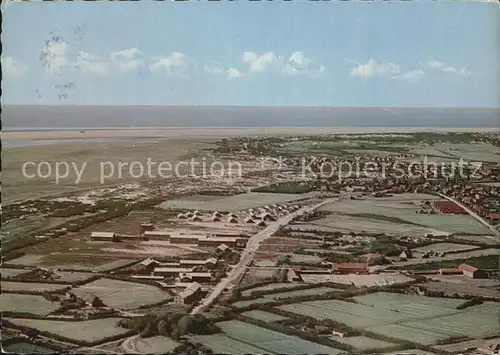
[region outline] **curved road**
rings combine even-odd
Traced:
[[[229,288],[237,284],[244,273],[253,260],[255,251],[259,248],[261,242],[267,239],[281,228],[297,217],[313,211],[318,208],[328,203],[339,200],[339,197],[329,198],[319,203],[312,206],[306,206],[294,212],[279,219],[249,239],[245,249],[242,254],[239,262],[230,272],[226,277],[220,281],[209,296],[202,300],[202,302],[191,311],[191,314],[196,314],[203,311],[213,303],[221,294],[226,288]]]

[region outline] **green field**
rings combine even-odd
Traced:
[[[315,295],[319,295],[323,294],[343,290],[333,288],[325,287],[317,287],[319,288],[314,288],[297,290],[277,293],[263,295],[263,296],[259,298],[254,300],[240,301],[233,303],[232,306],[238,308],[242,308],[247,307],[254,304],[261,304],[275,301],[276,299],[281,300],[288,298],[304,296]]]
[[[51,313],[60,307],[57,303],[53,303],[47,300],[43,297],[38,295],[12,294],[13,293],[2,293],[0,296],[0,309],[4,312],[17,312],[28,313],[41,316],[45,316]]]
[[[457,336],[464,336],[485,337],[498,335],[498,323],[500,315],[500,308],[497,303],[489,302],[462,310],[455,309],[463,300],[455,299],[439,298],[391,293],[375,293],[353,298],[357,303],[335,300],[315,301],[284,305],[278,308],[294,313],[321,319],[331,319],[345,324],[353,328],[365,330],[381,335],[418,343],[424,345],[434,344],[438,341]]]
[[[242,313],[242,315],[248,317],[267,322],[275,322],[285,320],[289,318],[281,316],[275,314],[259,310],[253,310],[246,312]]]
[[[120,318],[104,318],[102,319],[98,319],[82,321],[66,321],[50,320],[28,319],[9,319],[12,323],[37,329],[37,330],[44,331],[77,341],[81,340],[91,343],[98,343],[99,341],[109,337],[127,333],[130,330],[117,327],[116,324]]]
[[[349,345],[360,351],[363,351],[375,349],[383,349],[388,348],[395,345],[395,344],[366,337],[364,336],[354,336],[350,337],[332,337],[332,339],[341,343]]]
[[[288,288],[294,288],[301,285],[291,283],[272,283],[266,285],[249,289],[242,291],[242,295],[246,297],[251,295],[251,293],[261,291],[271,291],[275,289]]]
[[[341,350],[329,347],[301,339],[297,337],[288,335],[239,321],[235,320],[231,321],[216,323],[224,333],[224,337],[219,334],[207,336],[200,336],[194,337],[195,341],[204,344],[212,349],[215,353],[226,354],[243,354],[248,353],[261,354],[338,354],[342,352]]]
[[[171,200],[165,202],[160,206],[166,209],[194,209],[208,211],[235,211],[248,209],[266,205],[285,203],[314,196],[314,193],[300,194],[261,193],[255,192],[217,198],[215,199],[211,198],[207,200],[203,199],[199,200],[195,199]]]
[[[45,195],[74,191],[101,186],[101,163],[109,161],[114,163],[116,172],[113,177],[104,182],[108,184],[124,183],[137,180],[132,177],[128,167],[123,167],[121,177],[118,173],[118,162],[140,162],[146,168],[148,159],[158,164],[166,160],[172,164],[183,159],[188,154],[193,154],[206,147],[207,144],[194,141],[170,140],[143,143],[139,140],[129,140],[120,142],[98,142],[50,144],[34,147],[14,147],[4,148],[2,153],[2,194],[3,202],[39,197]],[[77,174],[74,169],[70,168],[68,177],[60,180],[57,185],[54,180],[56,175],[52,174],[48,179],[36,178],[31,179],[24,176],[22,170],[24,162],[42,162],[49,162],[54,170],[56,162],[66,161],[71,167],[72,162],[80,170],[83,164],[87,163],[80,182],[75,184]],[[144,181],[149,177],[144,174]],[[101,152],[106,152],[105,157]]]

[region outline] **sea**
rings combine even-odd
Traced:
[[[379,128],[386,127],[386,132],[393,128],[400,132],[403,128],[413,131],[421,129],[441,131],[446,128],[487,128],[500,129],[500,108],[436,108],[414,107],[256,107],[234,106],[106,106],[48,105],[3,105],[1,114],[3,132],[63,131],[74,130],[124,130],[166,128],[170,130],[197,128],[225,129],[274,128],[285,128],[338,127],[340,132],[350,128],[349,133],[354,133],[358,131],[366,133],[368,127]],[[6,147],[58,143],[60,140],[26,141],[3,140],[2,145]],[[72,142],[89,142],[88,138],[73,138]],[[117,139],[104,138],[99,140],[113,141]],[[197,138],[194,130],[191,138]],[[121,141],[132,138],[118,138]]]

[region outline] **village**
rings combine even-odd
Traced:
[[[3,331],[8,332],[5,345],[23,343],[74,353],[90,352],[123,353],[175,353],[191,345],[200,353],[256,353],[401,354],[497,354],[499,349],[500,255],[499,207],[500,166],[486,153],[481,168],[472,175],[454,177],[394,176],[375,169],[365,176],[348,176],[343,179],[303,176],[297,158],[289,154],[284,166],[261,167],[251,161],[264,153],[272,157],[301,143],[299,152],[325,150],[329,137],[287,138],[249,138],[221,141],[213,151],[221,160],[242,155],[253,170],[239,182],[240,190],[224,196],[213,192],[225,189],[222,180],[193,181],[191,191],[151,198],[151,191],[162,191],[160,187],[140,187],[146,192],[123,201],[87,195],[88,203],[81,198],[53,201],[49,205],[77,212],[64,225],[36,235],[24,245],[9,244],[1,262]],[[372,159],[389,163],[403,159],[402,167],[409,165],[421,147],[405,146],[400,153],[375,150],[371,147],[358,147],[344,141],[368,140],[367,136],[341,136],[343,148],[334,145],[336,159]],[[9,219],[9,225],[28,222],[34,213],[50,208],[47,201],[21,203]],[[495,137],[473,135],[474,143],[462,143],[465,157],[477,144],[493,144]],[[185,189],[186,181],[179,181],[179,189]],[[445,134],[434,145],[444,144]],[[429,167],[413,164],[421,171]],[[426,150],[438,149],[427,143]]]

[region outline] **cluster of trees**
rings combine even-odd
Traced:
[[[175,340],[179,340],[182,335],[191,334],[213,334],[221,331],[213,322],[202,315],[191,315],[180,312],[176,313],[154,314],[150,314],[143,316],[130,319],[122,319],[118,321],[117,325],[122,328],[131,329],[137,332],[140,336],[144,338],[156,335],[161,335],[170,337]]]

